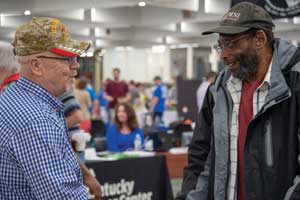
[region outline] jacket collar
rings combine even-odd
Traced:
[[[288,63],[285,63],[285,66],[283,62],[282,64],[280,59],[285,55],[279,55],[280,51],[279,41],[276,41],[274,44],[273,58],[271,74],[270,81],[270,86],[268,95],[266,101],[266,103],[273,101],[275,101],[281,99],[281,98],[290,96],[290,90],[287,84],[284,76],[282,72],[282,69],[284,69]]]

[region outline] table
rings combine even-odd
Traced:
[[[101,182],[102,188],[102,200],[129,200],[133,199],[142,200],[172,200],[173,198],[172,190],[168,173],[165,156],[159,155],[158,156],[137,158],[129,158],[113,161],[87,161],[86,166],[94,171],[97,179]]]
[[[181,154],[172,154],[168,152],[169,153],[160,153],[158,154],[166,156],[167,165],[169,173],[171,179],[179,178],[183,178],[183,170],[185,166],[187,166],[188,163],[187,158],[187,153]]]

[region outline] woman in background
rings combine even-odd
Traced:
[[[143,146],[144,140],[144,135],[142,131],[138,126],[138,124],[135,112],[131,106],[129,104],[125,103],[121,103],[116,106],[115,111],[115,115],[114,120],[115,124],[110,125],[106,132],[106,136],[107,148],[108,151],[116,152],[120,152],[135,148],[134,147],[134,141],[138,138],[140,139],[141,143],[142,147]]]

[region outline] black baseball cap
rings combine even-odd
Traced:
[[[206,35],[214,33],[231,34],[237,34],[242,33],[251,29],[251,28],[264,29],[271,29],[275,26],[273,22],[272,21],[272,17],[261,7],[252,3],[248,2],[242,2],[233,6],[223,17],[221,21],[219,26],[210,30],[203,32],[202,35]]]

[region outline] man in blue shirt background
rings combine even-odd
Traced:
[[[88,49],[89,43],[72,40],[65,28],[58,19],[50,18],[33,18],[30,22],[19,27],[16,32],[13,44],[21,66],[20,71],[21,78],[18,82],[9,88],[0,97],[0,178],[0,199],[87,199],[87,192],[83,184],[83,179],[75,156],[72,150],[69,139],[63,111],[63,104],[56,98],[72,88],[79,65],[76,57]]]
[[[153,96],[151,102],[149,111],[152,112],[153,112],[153,117],[154,123],[163,123],[162,120],[163,114],[166,109],[166,108],[167,88],[165,84],[162,83],[161,77],[157,76],[155,76],[154,79],[155,88],[153,92]]]

